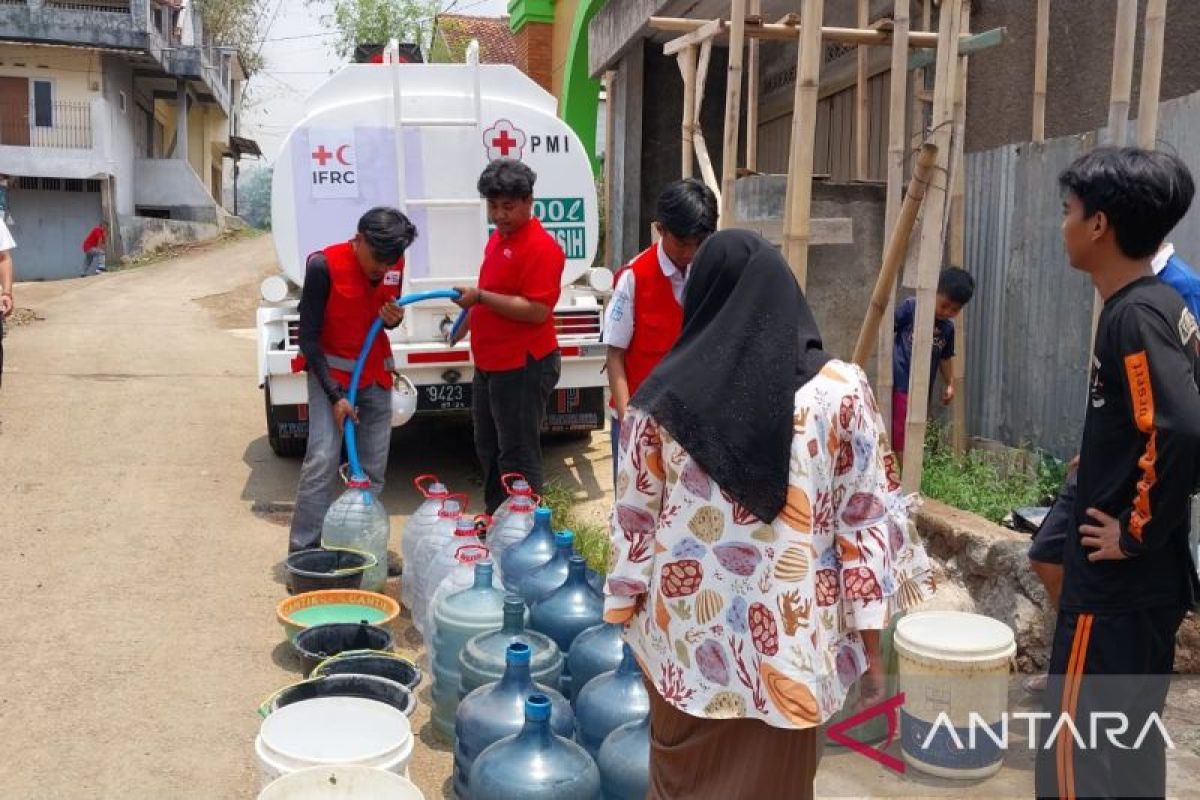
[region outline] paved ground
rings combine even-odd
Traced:
[[[280,567],[298,464],[274,457],[264,435],[261,394],[255,385],[253,323],[257,281],[274,270],[270,241],[265,237],[202,250],[141,269],[83,280],[17,286],[25,323],[7,339],[8,369],[0,398],[0,596],[4,665],[0,707],[0,741],[5,742],[0,799],[51,798],[248,798],[258,791],[252,743],[259,722],[254,709],[272,690],[301,677],[273,615],[283,592]],[[1029,759],[1017,757],[995,779],[968,785],[923,779],[903,785],[860,755],[829,749],[817,784],[820,796],[1028,797],[1030,793]],[[407,481],[420,472],[436,471],[456,489],[479,495],[468,433],[459,424],[403,428],[394,439],[385,500],[396,531],[416,503]],[[591,519],[603,518],[610,475],[607,438],[599,434],[591,442],[553,445],[546,454],[554,479],[575,489]],[[429,799],[443,797],[450,766],[449,748],[431,738],[424,709],[413,719],[419,733],[411,774]],[[1196,796],[1197,757],[1185,752],[1172,766],[1172,788],[1180,796]],[[401,648],[416,655],[416,636],[401,626]],[[1198,691],[1183,704],[1200,708]]]
[[[13,329],[6,341],[7,367],[0,403],[0,601],[5,668],[0,701],[0,739],[6,743],[0,790],[2,798],[241,798],[254,796],[257,780],[252,744],[257,728],[256,706],[271,691],[300,677],[273,614],[284,593],[278,565],[286,544],[286,504],[293,500],[298,464],[274,458],[265,440],[261,393],[255,385],[253,323],[257,281],[274,270],[270,240],[264,237],[206,249],[144,268],[82,280],[17,285],[17,303],[42,318]],[[456,489],[470,488],[473,459],[462,427],[408,429],[395,442],[385,501],[397,531],[414,503],[406,482],[419,471],[438,470]],[[556,473],[586,493],[608,483],[604,441],[552,447]],[[429,798],[440,797],[450,755],[422,732],[412,773]]]

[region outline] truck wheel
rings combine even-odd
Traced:
[[[305,425],[305,435],[299,437],[295,433],[295,423],[299,421],[298,406],[276,406],[272,404],[269,384],[264,389],[265,411],[269,444],[272,450],[277,456],[285,458],[300,458],[306,453],[307,429]]]

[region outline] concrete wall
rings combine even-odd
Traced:
[[[1004,44],[973,57],[969,78],[966,146],[972,152],[1031,138],[1036,2],[977,2],[972,13],[972,29],[981,30],[1006,25],[1009,34]],[[1107,123],[1116,3],[1090,0],[1055,0],[1051,5],[1047,90],[1046,133],[1050,137],[1093,130]],[[1167,0],[1161,100],[1180,97],[1200,89],[1200,8],[1194,0]],[[1136,115],[1140,78],[1142,31],[1146,0],[1139,0],[1131,117]]]
[[[104,57],[103,96],[107,104],[106,113],[109,127],[110,159],[114,166],[111,173],[114,177],[115,206],[117,214],[132,214],[134,210],[134,163],[136,159],[134,125],[138,119],[134,98],[132,68],[125,59],[109,55]],[[125,97],[125,109],[121,108],[121,94]]]
[[[9,4],[0,5],[0,40],[35,40],[131,49],[141,49],[147,46],[148,38],[145,28],[146,13],[144,8],[150,0],[132,0],[133,13],[115,13],[103,11],[85,11],[66,8],[45,7],[42,0],[31,0],[28,4],[17,5]]]
[[[815,245],[810,247],[807,297],[822,333],[825,348],[836,357],[847,359],[851,357],[866,310],[870,292],[882,262],[885,197],[885,187],[871,184],[838,184],[817,180],[813,185],[812,218],[850,217],[852,224],[853,243],[845,245]],[[737,217],[742,220],[782,220],[786,188],[785,175],[742,177],[737,184]]]
[[[150,254],[169,246],[213,239],[220,235],[222,229],[216,224],[176,220],[171,220],[133,216],[122,216],[120,220],[121,233],[126,245],[128,255],[133,257]]]
[[[0,45],[0,76],[13,76],[53,81],[53,101],[82,102],[100,96],[103,76],[103,68],[101,56],[93,51],[52,47],[9,44]]]
[[[215,201],[205,186],[187,164],[175,159],[136,159],[134,168],[135,188],[135,206],[165,208],[170,209],[173,218],[209,223],[216,223]]]

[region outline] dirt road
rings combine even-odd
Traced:
[[[4,675],[0,699],[0,739],[6,744],[0,798],[58,798],[248,798],[258,791],[252,743],[259,723],[254,709],[272,690],[301,677],[273,613],[284,593],[280,563],[286,547],[286,511],[294,496],[298,463],[275,458],[266,443],[261,393],[255,384],[253,323],[258,281],[275,270],[270,239],[262,237],[206,249],[140,269],[87,279],[17,287],[17,303],[43,318],[10,331],[0,409],[0,598]],[[415,503],[407,481],[422,471],[437,471],[457,490],[468,489],[479,498],[468,431],[446,424],[404,429],[394,440],[385,500],[397,532]],[[554,476],[600,508],[611,477],[606,438],[551,447],[546,454]],[[432,741],[423,712],[414,721],[420,732],[412,773],[428,798],[440,798],[450,765],[449,749]]]

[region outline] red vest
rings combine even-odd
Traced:
[[[634,273],[634,332],[625,356],[625,369],[631,397],[679,338],[683,320],[683,309],[675,297],[670,279],[663,273],[659,260],[659,247],[656,243],[638,256],[627,268]]]
[[[355,362],[360,352],[366,335],[384,303],[399,297],[402,281],[403,257],[376,287],[370,284],[356,258],[351,244],[347,242],[325,248],[322,252],[327,262],[331,287],[324,313],[320,343],[328,361],[330,376],[348,390]],[[385,332],[381,332],[375,339],[366,361],[359,383],[359,388],[374,384],[389,388],[393,385],[392,371],[394,367],[390,342]]]

